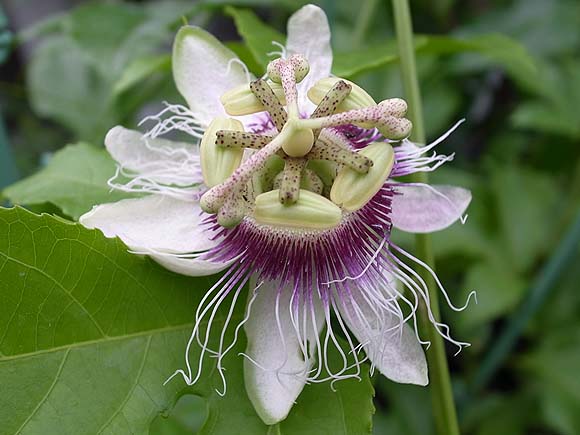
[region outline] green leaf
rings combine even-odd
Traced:
[[[390,39],[377,43],[369,44],[356,50],[347,52],[334,52],[333,65],[332,69],[334,74],[340,77],[349,78],[366,71],[398,61],[398,53],[396,41]]]
[[[264,68],[257,62],[249,48],[244,42],[238,41],[230,41],[223,44],[227,47],[233,51],[248,68],[250,72],[254,73],[254,75],[260,75]]]
[[[536,64],[525,48],[518,42],[504,35],[491,33],[464,38],[445,36],[426,36],[423,45],[417,47],[418,54],[431,54],[440,55],[460,53],[474,53],[480,55],[505,69],[506,73],[518,83],[533,86],[533,81],[538,78],[538,72]]]
[[[528,376],[532,376],[535,382],[539,386],[545,420],[559,433],[570,435],[580,433],[580,417],[578,413],[578,403],[580,403],[580,378],[577,373],[580,366],[580,329],[575,325],[566,325],[566,329],[557,330],[549,335],[537,349],[522,359],[521,364]]]
[[[135,55],[123,46],[130,43],[134,48],[139,49],[131,40],[139,27],[147,18],[145,12],[137,6],[126,3],[87,2],[74,9],[68,17],[65,28],[67,32],[87,56],[95,60],[108,73],[121,70],[123,66],[127,64],[127,58]]]
[[[136,59],[130,64],[125,69],[119,79],[115,84],[113,90],[114,95],[119,95],[156,72],[170,72],[171,68],[171,56],[167,54],[168,55],[150,56]]]
[[[384,418],[378,418],[376,431],[376,435],[388,434],[399,435],[434,435],[434,430],[433,417],[431,408],[429,390],[425,388],[414,385],[402,384],[395,383],[382,377],[376,380],[377,393],[382,400],[378,403],[389,406],[382,413],[378,413],[376,417],[382,416]]]
[[[509,75],[520,83],[530,84],[537,76],[537,70],[533,60],[522,45],[506,36],[495,34],[488,34],[475,36],[468,38],[462,38],[450,36],[420,35],[415,36],[415,50],[418,55],[445,55],[459,53],[475,53],[482,56],[504,68]],[[375,43],[359,50],[345,53],[336,53],[334,58],[333,67],[334,74],[343,77],[348,78],[365,71],[398,61],[397,42],[390,39],[379,43]]]
[[[203,425],[207,418],[207,405],[205,400],[198,396],[187,394],[180,398],[168,416],[159,415],[152,421],[149,431],[149,435],[186,435],[197,434]]]
[[[542,65],[541,72],[543,93],[540,97],[530,101],[523,101],[512,115],[512,121],[516,127],[562,136],[567,136],[572,139],[580,138],[580,118],[577,111],[577,105],[580,98],[580,61],[569,59],[559,63],[551,62]]]
[[[525,392],[518,391],[518,393],[507,395],[492,394],[477,399],[478,403],[476,407],[469,409],[465,413],[462,428],[465,433],[471,433],[477,435],[523,435],[528,434],[533,426],[533,416],[537,411],[535,408],[535,404]]]
[[[281,435],[292,435],[296,434],[305,435],[331,434],[335,435],[357,435],[370,434],[372,430],[372,417],[375,410],[372,399],[374,395],[374,390],[369,377],[368,366],[362,366],[361,381],[350,379],[335,383],[336,392],[332,391],[329,382],[308,385],[299,397],[289,417],[280,424]],[[330,356],[330,365],[338,368],[342,361],[335,350]],[[345,343],[341,341],[341,345],[346,349]]]
[[[75,43],[65,36],[52,36],[44,41],[35,52],[27,71],[27,83],[31,105],[40,116],[51,118],[71,129],[78,137],[93,140],[100,140],[105,135],[106,129],[112,125],[115,118],[115,113],[110,107],[109,100],[112,83],[95,68],[92,62],[78,47]]]
[[[0,398],[0,417],[3,433],[57,433],[61,434],[96,433],[148,433],[150,423],[158,414],[167,415],[179,395],[196,393],[207,401],[209,415],[200,434],[267,434],[271,430],[259,420],[244,392],[241,352],[245,345],[243,336],[223,361],[227,378],[227,394],[222,399],[215,390],[223,386],[218,372],[211,369],[214,359],[206,358],[206,369],[198,384],[187,388],[179,377],[163,386],[163,380],[183,364],[183,352],[192,327],[191,322],[195,308],[211,283],[210,279],[184,277],[166,271],[145,257],[130,254],[118,239],[107,239],[99,232],[46,215],[38,216],[21,209],[0,209],[0,294],[4,295],[0,309],[0,382],[4,391]],[[353,379],[336,383],[337,393],[331,391],[329,383],[307,386],[288,418],[279,425],[280,433],[289,435],[330,433],[356,435],[370,433],[373,391],[368,375],[368,367],[364,366],[360,381]],[[243,317],[244,303],[238,303],[231,322],[239,322]],[[213,327],[220,331],[226,314],[220,310],[214,320]],[[199,357],[199,349],[194,346],[189,354],[194,362]],[[334,364],[342,363],[338,356],[330,356]],[[233,339],[231,330],[225,340]],[[209,344],[216,346],[217,336]]]
[[[493,262],[482,262],[470,267],[465,277],[465,281],[461,287],[461,293],[457,297],[457,301],[465,301],[472,290],[477,291],[477,304],[471,304],[468,309],[458,315],[464,325],[471,328],[479,326],[511,311],[520,301],[526,289],[526,284],[515,272],[500,261]]]
[[[262,70],[258,72],[261,75],[266,71],[267,63],[273,59],[266,54],[273,51],[279,51],[279,48],[272,44],[272,40],[284,45],[286,40],[285,36],[259,19],[252,11],[244,9],[239,9],[232,7],[226,7],[225,12],[233,18],[238,32],[248,47],[256,61],[260,65]]]
[[[562,205],[558,187],[554,179],[543,173],[513,166],[502,166],[494,168],[491,179],[491,186],[496,198],[502,241],[504,241],[509,266],[520,272],[528,269],[540,255],[544,254],[553,240],[556,225],[551,225],[558,214],[559,209]]]
[[[158,413],[167,411],[181,392],[186,391],[182,382],[173,381],[166,386],[161,384],[182,362],[184,346],[191,329],[192,310],[198,303],[209,283],[208,278],[192,279],[170,273],[145,258],[130,254],[119,240],[106,239],[100,232],[45,215],[37,216],[22,209],[0,209],[0,293],[3,301],[0,307],[0,381],[3,393],[0,398],[0,419],[3,433],[51,433],[68,434],[91,433],[147,433],[150,420]],[[207,378],[193,391],[210,395],[212,378]]]
[[[109,202],[113,202],[129,196],[128,194],[117,192],[111,192],[111,188],[107,184],[107,180],[115,174],[115,164],[105,149],[94,147],[85,143],[81,143],[74,145],[70,145],[56,152],[47,165],[37,173],[6,188],[2,195],[15,204],[31,205],[49,202],[57,206],[67,215],[75,219],[91,209],[93,205]]]

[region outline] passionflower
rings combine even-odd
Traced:
[[[109,131],[104,143],[119,167],[109,184],[114,188],[144,194],[139,198],[99,205],[80,218],[85,227],[98,228],[108,237],[119,237],[136,253],[148,255],[170,270],[193,277],[225,271],[195,311],[194,326],[185,354],[185,367],[176,371],[189,385],[199,381],[205,354],[215,357],[225,393],[227,384],[222,362],[235,343],[243,326],[248,340],[243,362],[247,393],[260,417],[269,425],[284,419],[306,383],[357,377],[364,360],[394,382],[427,385],[428,379],[422,340],[417,330],[416,313],[420,303],[430,304],[426,284],[412,266],[433,270],[391,241],[392,228],[419,233],[441,230],[461,218],[471,198],[469,191],[458,187],[403,183],[397,178],[420,171],[431,171],[453,158],[435,153],[433,148],[447,136],[421,148],[407,139],[413,125],[405,116],[407,104],[396,97],[378,103],[358,85],[331,75],[330,30],[323,10],[308,4],[289,19],[287,44],[269,64],[266,76],[255,79],[237,57],[210,34],[197,27],[185,26],[178,32],[173,49],[173,77],[188,106],[168,104],[160,114],[146,119],[155,125],[145,134],[118,126]],[[232,326],[233,309],[246,286],[250,286],[244,319]],[[467,344],[452,339],[447,326],[428,313],[434,328],[459,348]],[[176,130],[190,135],[192,142],[178,142],[160,137]],[[333,367],[326,356],[335,349],[343,359],[341,367]],[[219,307],[226,304],[225,313],[216,332],[214,322]],[[201,357],[191,362],[190,348],[200,345]],[[234,328],[233,343],[226,340],[228,328]],[[436,279],[449,304],[447,293]]]

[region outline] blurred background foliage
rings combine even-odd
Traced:
[[[473,288],[478,291],[478,302],[461,313],[443,313],[457,335],[473,346],[449,360],[464,434],[580,434],[580,249],[576,233],[570,230],[578,216],[580,198],[580,2],[573,0],[416,0],[412,4],[428,138],[434,140],[462,117],[467,120],[438,150],[456,154],[455,162],[432,175],[433,182],[463,185],[474,192],[467,223],[434,235],[439,275],[459,306]],[[302,3],[295,1],[156,1],[108,2],[3,0],[0,21],[1,100],[0,149],[0,188],[24,178],[3,192],[5,199],[30,205],[34,211],[47,211],[74,218],[109,195],[106,183],[115,167],[101,147],[106,130],[117,123],[136,128],[139,119],[158,111],[163,101],[181,102],[171,79],[169,51],[174,33],[184,20],[208,28],[237,52],[255,74],[263,73],[272,39],[282,42],[286,18]],[[377,100],[402,95],[389,1],[356,1],[317,1],[329,15],[335,53],[334,72],[362,84]],[[427,435],[432,432],[428,389],[394,384],[375,375],[376,434]],[[186,395],[167,418],[155,419],[151,434],[193,433],[204,421],[205,405],[201,400]],[[498,337],[512,330],[516,342],[505,359],[499,355]],[[77,185],[89,169],[93,174],[92,185],[80,191]],[[547,284],[538,283],[547,264],[554,273]],[[572,248],[558,257],[558,247],[568,242]],[[43,178],[26,178],[40,169]],[[411,238],[399,235],[402,244],[410,244]]]

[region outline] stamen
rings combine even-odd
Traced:
[[[345,165],[360,173],[367,173],[373,165],[372,160],[362,154],[358,153],[339,145],[333,141],[338,140],[338,135],[334,135],[326,134],[317,141],[313,148],[307,156],[310,159],[317,159],[330,161]]]
[[[371,123],[376,126],[383,135],[389,139],[401,139],[405,137],[410,133],[412,126],[411,122],[405,118],[398,118],[389,114],[389,108],[378,105],[373,107],[367,107],[353,110],[315,119],[304,119],[299,121],[303,127],[315,129],[338,126],[349,124]]]
[[[293,128],[285,129],[269,143],[263,148],[255,153],[226,180],[222,184],[215,186],[205,193],[201,199],[200,204],[201,208],[206,212],[212,214],[217,213],[228,197],[234,190],[237,186],[245,186],[247,182],[251,179],[253,173],[263,168],[268,158],[276,153],[293,133]]]
[[[281,103],[272,89],[264,79],[258,79],[250,83],[250,89],[255,96],[269,113],[278,131],[281,132],[288,119],[288,116]]]
[[[294,204],[299,199],[300,191],[300,187],[303,171],[308,161],[304,158],[295,158],[289,157],[285,159],[285,165],[279,191],[279,199],[282,204]]]
[[[344,81],[340,80],[327,92],[314,111],[311,116],[311,118],[318,118],[328,116],[334,114],[338,107],[351,92],[352,87]],[[317,139],[320,133],[321,129],[314,129],[313,131],[315,140]]]
[[[301,187],[312,192],[316,193],[320,195],[323,194],[324,184],[319,176],[312,170],[305,168],[302,173]]]
[[[260,149],[269,143],[275,137],[271,135],[258,134],[232,130],[221,130],[216,133],[216,144],[223,147],[239,148]]]

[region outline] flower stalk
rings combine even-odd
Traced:
[[[426,352],[430,376],[430,387],[436,431],[438,435],[459,435],[459,430],[456,411],[443,339],[435,330],[428,318],[424,304],[421,310],[420,322],[422,331],[431,343],[430,347]],[[399,52],[402,80],[405,97],[409,105],[408,117],[413,123],[411,138],[414,142],[421,144],[426,143],[420,92],[415,62],[415,56],[412,24],[408,0],[392,0],[396,33]],[[429,234],[416,234],[416,255],[434,270],[435,268],[431,238]],[[439,320],[440,314],[437,289],[433,277],[424,269],[416,270],[428,285],[431,312]],[[427,172],[417,172],[411,176],[413,183],[428,183],[428,176]]]

